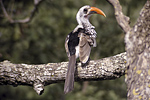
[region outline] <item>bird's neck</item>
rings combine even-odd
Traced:
[[[77,20],[79,25],[77,26],[80,26],[85,29],[85,32],[92,35],[90,36],[96,38],[96,34],[97,34],[95,30],[95,28],[89,21],[89,19],[80,19],[82,20]]]
[[[83,19],[85,20],[80,21],[82,20],[77,21],[78,23],[79,26],[80,24],[83,28],[87,29],[85,28],[93,27],[93,26],[89,21],[89,19]]]

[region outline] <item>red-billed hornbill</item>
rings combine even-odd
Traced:
[[[69,34],[68,35],[65,42],[65,47],[69,60],[68,69],[66,78],[64,88],[64,92],[65,94],[73,90],[74,86],[74,74],[75,70],[76,58],[78,58],[78,56],[82,64],[86,64],[89,60],[89,58],[91,50],[91,46],[96,47],[96,34],[97,34],[95,30],[94,30],[95,28],[89,21],[90,16],[93,14],[100,14],[106,17],[106,15],[99,9],[95,7],[91,7],[87,5],[82,7],[81,7],[78,12],[76,16],[76,19],[78,23],[77,27]]]

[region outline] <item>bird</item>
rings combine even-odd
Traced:
[[[66,77],[64,87],[64,93],[66,94],[70,92],[74,89],[74,76],[76,65],[76,60],[78,57],[82,65],[86,65],[89,61],[91,49],[91,47],[96,47],[96,34],[95,27],[90,23],[89,19],[92,14],[99,14],[104,16],[105,18],[106,16],[103,11],[98,8],[89,6],[90,5],[86,5],[82,7],[81,7],[77,13],[76,15],[76,19],[78,24],[73,31],[68,34],[65,40],[65,47],[67,55],[69,59],[68,68]]]

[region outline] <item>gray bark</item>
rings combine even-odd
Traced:
[[[128,100],[149,100],[150,98],[150,57],[150,1],[148,0],[143,8],[140,13],[140,15],[136,23],[133,28],[130,28],[129,23],[129,18],[125,16],[122,12],[122,9],[120,4],[118,0],[106,0],[111,3],[114,8],[115,12],[115,16],[118,23],[126,34],[125,37],[126,48],[127,54],[127,70],[125,80],[126,81],[128,90],[127,97]]]
[[[34,90],[39,94],[42,94],[44,90],[44,86],[54,83],[64,82],[67,70],[68,62],[55,63],[51,63],[38,65],[17,64],[14,64],[8,61],[2,61],[4,62],[0,62],[0,84],[3,85],[14,85],[12,86],[24,85],[33,86]],[[89,80],[87,81],[98,80],[105,80],[118,78],[125,74],[126,54],[127,53],[122,53],[115,56],[110,57],[101,59],[100,60],[90,61],[88,66],[82,68],[81,65],[81,63],[78,63],[76,68],[75,79],[77,81],[84,81]]]
[[[126,78],[126,80],[128,91],[128,95],[127,93],[128,100],[140,100],[138,99],[145,100],[149,100],[150,98],[150,1],[147,1],[145,5],[142,10],[141,9],[140,15],[136,23],[132,29],[128,32],[127,33],[125,39],[126,43],[128,67]]]

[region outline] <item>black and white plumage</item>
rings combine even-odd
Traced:
[[[65,47],[69,60],[68,69],[66,78],[64,88],[64,92],[65,94],[73,90],[74,86],[74,74],[75,70],[76,58],[78,58],[78,56],[82,64],[86,64],[88,61],[90,56],[91,48],[92,47],[96,47],[96,34],[95,28],[89,21],[90,16],[93,14],[100,14],[106,17],[106,15],[99,9],[95,7],[91,7],[87,5],[80,8],[76,16],[76,19],[78,23],[77,27],[70,33],[68,35],[65,42]]]

